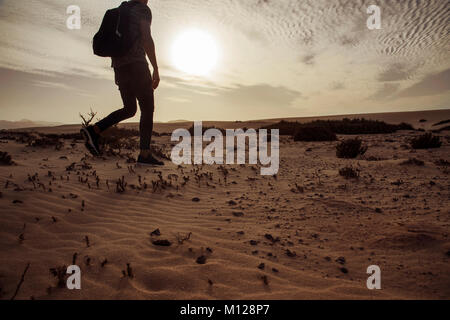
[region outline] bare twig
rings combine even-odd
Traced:
[[[30,266],[30,263],[28,263],[22,275],[19,283],[18,284],[15,292],[11,299],[12,300],[14,300],[18,293],[22,284],[24,281],[25,274],[26,274]]]
[[[177,234],[176,239],[177,237],[177,241],[180,245],[182,244],[186,241],[189,240],[192,234],[192,232],[189,232],[187,235],[183,236],[179,234]]]
[[[92,109],[90,109],[90,113],[88,113],[86,117],[81,114],[81,113],[79,114],[82,120],[82,126],[85,127],[89,126],[92,121],[97,114],[96,112],[92,111]]]

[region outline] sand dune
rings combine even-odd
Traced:
[[[28,262],[30,267],[18,294],[17,299],[341,299],[375,299],[450,298],[450,276],[448,272],[450,242],[448,237],[449,227],[450,190],[448,166],[438,164],[440,159],[449,160],[450,139],[447,132],[441,133],[443,145],[440,149],[414,151],[403,147],[416,132],[401,132],[385,135],[366,135],[362,137],[369,147],[367,156],[378,161],[336,159],[334,142],[304,143],[281,137],[280,172],[276,177],[262,177],[254,166],[226,166],[228,175],[218,166],[177,166],[168,161],[163,168],[139,168],[119,157],[94,158],[87,156],[83,145],[66,143],[62,149],[28,147],[16,141],[1,139],[0,149],[11,154],[17,166],[0,166],[0,298],[10,299]],[[82,291],[57,288],[57,280],[48,269],[71,265],[74,261],[82,268]],[[397,117],[418,127],[419,119],[427,119],[423,126],[450,118],[446,109],[438,114],[428,113],[377,115],[378,119]],[[368,290],[366,269],[370,265],[380,265],[382,272],[382,290]],[[362,172],[359,180],[345,180],[337,171],[348,164],[358,166]],[[256,127],[265,121],[238,123],[213,123],[219,127]],[[170,151],[169,136],[155,138],[155,144]],[[181,124],[157,124],[156,132],[169,132]],[[425,161],[424,166],[401,164],[412,157]],[[70,132],[69,127],[38,129],[43,132]],[[123,177],[127,185],[123,193],[117,192],[117,181]],[[170,240],[171,246],[155,246],[155,240]],[[131,267],[132,278],[128,276],[127,264]]]

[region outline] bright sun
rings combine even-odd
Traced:
[[[178,69],[189,74],[203,76],[208,74],[216,65],[218,58],[218,52],[216,44],[213,38],[207,33],[197,29],[193,29],[184,32],[177,37],[172,48],[172,59],[175,66]]]

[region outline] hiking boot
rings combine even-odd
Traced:
[[[139,165],[152,165],[163,166],[164,164],[165,163],[155,158],[151,155],[147,157],[142,157],[140,154],[137,161],[138,166]]]
[[[99,138],[99,136],[95,131],[93,126],[89,126],[81,129],[80,132],[85,141],[85,145],[88,150],[92,155],[96,156],[100,156],[100,150],[98,142]]]

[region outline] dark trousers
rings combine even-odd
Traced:
[[[101,131],[104,131],[110,127],[124,120],[131,118],[136,114],[137,108],[137,101],[138,99],[141,112],[140,125],[140,150],[149,150],[153,128],[154,102],[154,94],[152,84],[152,77],[147,63],[133,63],[115,69],[115,81],[119,88],[124,106],[123,108],[115,111],[105,118],[100,121],[96,124]]]

